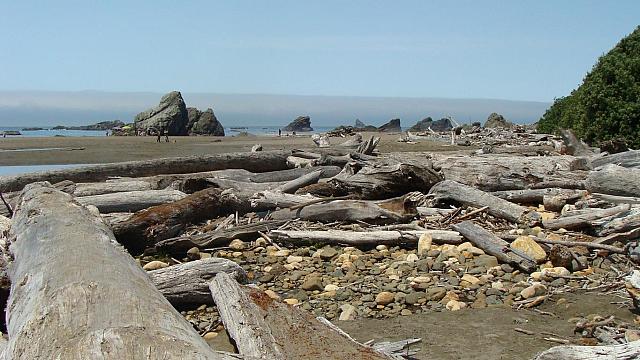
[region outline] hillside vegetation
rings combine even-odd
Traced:
[[[628,145],[634,148],[640,148],[640,26],[633,33],[624,38],[610,51],[599,59],[589,74],[584,78],[583,83],[568,96],[557,99],[538,122],[538,130],[542,132],[553,132],[561,128],[572,128],[577,135],[588,142],[596,144],[602,141],[617,138],[624,139]]]

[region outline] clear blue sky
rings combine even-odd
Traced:
[[[163,92],[176,89],[186,92],[257,93],[328,95],[487,98],[546,101],[566,94],[577,85],[599,56],[606,52],[640,23],[640,1],[345,1],[334,0],[312,1],[89,1],[56,1],[0,0],[0,90],[65,90],[146,91]]]

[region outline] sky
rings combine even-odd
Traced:
[[[501,99],[547,102],[567,94],[579,84],[598,58],[639,25],[640,1],[539,0],[535,1],[382,1],[368,0],[278,1],[174,1],[98,1],[86,0],[70,1],[0,0],[0,90],[147,92],[162,93],[177,89],[187,93],[266,94]]]

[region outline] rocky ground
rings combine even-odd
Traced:
[[[518,237],[513,246],[532,255],[539,261],[539,270],[527,275],[467,242],[458,245],[438,244],[422,238],[417,247],[379,245],[374,248],[362,248],[322,245],[289,247],[279,246],[262,237],[250,242],[233,240],[228,247],[204,250],[192,249],[181,259],[160,258],[167,264],[214,256],[226,258],[238,263],[246,270],[252,282],[274,299],[302,308],[334,322],[362,341],[371,339],[398,340],[397,334],[383,331],[388,324],[404,329],[404,338],[429,336],[425,329],[433,329],[434,324],[441,324],[436,331],[454,334],[473,328],[489,334],[501,329],[495,339],[505,343],[505,336],[527,338],[522,348],[510,348],[507,343],[498,348],[484,337],[475,340],[476,347],[490,349],[492,354],[501,349],[512,354],[503,358],[529,358],[536,352],[560,343],[601,344],[611,337],[634,339],[640,334],[622,276],[634,266],[626,256],[578,247],[570,248],[576,256],[559,266],[560,256],[539,245],[527,235],[556,240],[572,238],[574,234],[559,232],[546,232],[539,228],[515,228],[486,214],[479,214],[476,220],[484,225],[494,223],[494,232]],[[216,342],[217,348],[227,338],[215,308],[204,305],[196,309],[184,310],[183,314],[206,339]],[[418,358],[482,358],[470,353],[441,351],[437,357],[422,350]],[[292,228],[326,228],[327,224],[294,222],[286,226]],[[424,217],[417,222],[423,226],[436,223]],[[352,229],[355,225],[329,224],[335,228]],[[142,257],[142,265],[158,257]],[[156,268],[155,263],[146,265],[147,269]],[[446,321],[452,321],[451,329],[447,326]],[[380,323],[371,323],[377,319],[384,320]],[[601,296],[607,294],[606,302]]]

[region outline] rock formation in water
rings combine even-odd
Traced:
[[[304,132],[313,131],[313,128],[311,126],[310,116],[298,116],[295,120],[282,129],[283,131],[300,132]]]
[[[377,128],[378,131],[383,132],[401,132],[401,128],[400,119],[392,119],[387,123]]]
[[[188,116],[187,128],[190,135],[202,135],[225,136],[224,128],[220,122],[217,119],[212,109],[210,107],[204,112],[192,107],[187,108]]]

